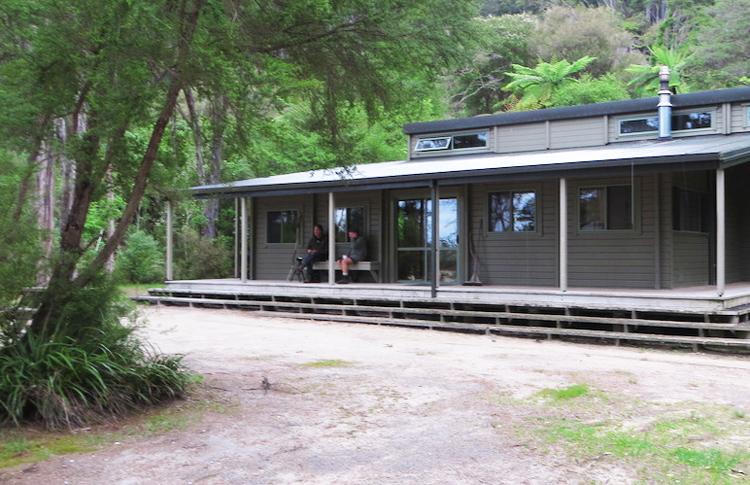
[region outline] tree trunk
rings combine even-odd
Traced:
[[[211,154],[209,171],[207,175],[207,184],[215,184],[221,182],[221,172],[223,160],[224,137],[226,126],[226,119],[228,108],[228,99],[224,96],[220,95],[211,101],[210,108],[210,113],[212,125],[211,148]],[[217,226],[219,215],[219,200],[216,198],[211,198],[206,201],[204,212],[207,222],[203,234],[206,238],[215,238],[218,234]]]
[[[111,203],[114,201],[115,197],[112,187],[112,182],[113,184],[111,167],[108,167],[105,177],[107,185],[107,191],[106,198]],[[106,261],[104,265],[106,271],[110,274],[114,272],[115,264],[116,251],[115,249]],[[115,219],[110,219],[107,224],[107,228],[105,232],[104,240],[111,238],[115,230]]]
[[[100,141],[96,135],[96,116],[88,116],[89,129],[83,139],[77,166],[73,196],[69,216],[61,228],[60,253],[54,265],[48,286],[40,296],[39,306],[32,319],[29,333],[43,339],[59,334],[76,336],[77,328],[60,328],[60,324],[52,325],[60,317],[67,301],[74,291],[89,284],[122,242],[128,227],[139,207],[167,125],[173,115],[178,95],[182,88],[183,78],[180,69],[186,65],[187,57],[203,4],[202,0],[197,0],[192,11],[186,13],[177,44],[177,60],[161,111],[154,123],[149,141],[141,160],[126,207],[112,234],[88,266],[75,277],[76,269],[84,250],[81,246],[83,231],[94,191],[98,188],[104,175],[95,162],[99,161],[101,169],[106,170],[114,153],[124,137],[127,123],[109,139],[104,162],[98,159],[100,152]],[[92,322],[81,322],[82,326]]]
[[[82,254],[81,242],[84,228],[94,189],[94,183],[92,179],[93,169],[93,160],[99,148],[99,140],[93,136],[88,136],[86,154],[87,158],[79,163],[79,170],[77,174],[71,209],[68,217],[61,227],[60,252],[54,265],[46,290],[41,294],[39,307],[32,320],[31,330],[34,334],[43,338],[50,336],[49,322],[56,318],[72,291],[71,283],[78,262]]]
[[[183,89],[183,93],[185,97],[189,115],[189,119],[188,120],[191,126],[194,141],[196,160],[196,172],[198,176],[198,180],[201,185],[206,184],[205,167],[203,152],[202,133],[199,116],[195,107],[195,102],[190,87]]]
[[[51,150],[49,143],[43,141],[37,162],[39,169],[37,173],[37,182],[36,186],[37,190],[36,204],[37,212],[37,221],[42,237],[42,253],[45,261],[49,261],[52,255],[53,239],[53,235],[55,223],[54,212],[55,174],[54,169],[55,159]],[[37,279],[38,285],[45,285],[49,279],[45,268],[40,268]]]
[[[67,157],[63,150],[59,157],[61,180],[60,207],[59,221],[64,221],[68,219],[69,214],[72,203],[75,175],[75,161]],[[85,131],[85,121],[80,121],[78,127],[73,126],[73,121],[64,118],[60,120],[58,132],[58,139],[64,148],[67,144],[68,140],[73,138],[77,133]]]

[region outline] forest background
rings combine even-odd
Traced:
[[[750,61],[750,0],[465,0],[276,0],[265,2],[229,0],[0,0],[0,372],[0,422],[41,418],[50,427],[86,421],[92,415],[117,414],[136,405],[180,394],[186,385],[178,360],[155,360],[118,325],[123,311],[114,307],[116,282],[158,283],[164,275],[165,201],[176,201],[175,278],[184,279],[232,276],[235,207],[232,201],[192,201],[184,195],[187,187],[286,173],[406,158],[404,123],[606,101],[655,95],[658,65],[670,66],[673,88],[677,93],[749,84]],[[69,383],[59,376],[60,363],[79,359],[87,365],[101,358],[86,384],[72,363]],[[110,366],[115,347],[131,359],[122,360],[120,372]],[[143,367],[142,376],[133,378],[134,361]],[[35,365],[49,356],[48,367]]]
[[[407,147],[401,126],[411,122],[633,98],[656,95],[653,66],[665,64],[672,68],[675,92],[685,92],[742,85],[750,81],[750,0],[528,0],[485,0],[477,5],[465,37],[448,39],[438,47],[450,51],[420,64],[419,69],[399,69],[402,61],[394,59],[386,84],[366,72],[346,74],[362,78],[358,81],[335,72],[308,73],[302,80],[287,66],[271,66],[250,88],[238,78],[216,89],[188,85],[181,89],[159,150],[164,161],[157,169],[134,218],[134,224],[116,252],[124,279],[135,283],[158,282],[163,275],[164,201],[188,187],[321,168],[404,159]],[[58,242],[60,225],[68,216],[74,188],[75,158],[65,154],[72,138],[81,133],[71,123],[85,124],[85,116],[55,118],[33,163],[33,190],[27,191],[41,233],[43,258],[50,259]],[[231,272],[234,206],[213,202],[178,204],[176,278],[226,277]],[[95,240],[90,250],[102,245],[125,207],[130,188],[126,180],[119,184],[115,173],[102,197],[93,201],[85,225],[85,241]],[[514,65],[527,66],[546,92],[541,97],[505,87],[513,81]],[[126,139],[135,144],[147,144],[149,125],[127,127]],[[4,156],[27,160],[30,146],[6,144]],[[595,58],[581,70],[566,71],[567,64],[588,56]],[[422,13],[431,15],[447,3],[426,1]],[[439,13],[440,18],[471,13],[472,9]],[[356,91],[367,90],[369,82],[373,90],[368,96]],[[114,269],[114,258],[110,256],[106,267]],[[18,139],[13,132],[5,140]]]

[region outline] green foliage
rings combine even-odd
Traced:
[[[573,75],[581,71],[594,61],[592,57],[585,56],[571,63],[567,59],[553,63],[541,62],[532,68],[515,64],[513,66],[514,71],[506,74],[514,80],[506,85],[503,89],[522,94],[516,109],[520,110],[538,107],[549,107],[552,96],[560,89],[566,86],[577,82]]]
[[[98,296],[89,288],[75,294],[62,317],[69,321],[76,321],[79,326],[75,334],[57,334],[51,339],[38,339],[34,334],[24,333],[13,335],[0,350],[0,422],[18,425],[27,422],[39,422],[51,429],[76,426],[123,415],[145,405],[153,404],[183,396],[189,384],[189,375],[183,367],[181,356],[165,356],[156,353],[134,335],[135,326],[121,323],[121,319],[127,315],[128,309],[101,296],[113,291],[109,288],[99,290]]]
[[[453,94],[454,110],[464,115],[473,115],[493,112],[501,106],[506,94],[500,89],[511,80],[506,73],[511,70],[513,64],[526,65],[534,60],[529,43],[529,39],[534,29],[534,18],[529,15],[506,15],[501,17],[486,18],[477,20],[478,27],[481,29],[480,44],[472,62],[458,70],[450,79],[450,90]]]
[[[544,8],[552,3],[550,0],[485,0],[480,10],[480,14],[484,16],[499,16],[511,14],[530,13],[537,13],[545,9]]]
[[[213,240],[202,238],[198,232],[189,228],[183,228],[175,237],[175,279],[184,279],[226,278],[231,276],[233,264],[232,253],[228,248],[230,244],[220,238]]]
[[[552,95],[550,102],[550,106],[569,106],[618,100],[629,99],[630,95],[624,82],[616,77],[612,74],[608,74],[597,78],[584,74],[576,83],[572,83],[562,87]]]
[[[131,283],[146,283],[158,281],[163,278],[164,270],[163,251],[159,244],[151,235],[144,231],[136,230],[131,233],[127,239],[126,246],[119,251],[116,262],[117,271],[124,280]]]
[[[705,89],[717,88],[750,83],[747,77],[750,72],[750,17],[750,0],[717,0],[715,4],[707,10],[707,21],[700,26],[696,35],[697,39],[694,56],[688,61],[688,70],[692,84]]]
[[[650,60],[650,65],[631,65],[625,70],[634,76],[628,84],[636,89],[638,94],[642,96],[655,96],[659,89],[659,72],[661,66],[667,66],[670,71],[670,87],[674,93],[683,93],[691,91],[684,78],[683,72],[691,55],[686,48],[672,49],[659,45],[649,46]]]
[[[37,268],[46,263],[41,260],[40,236],[34,217],[29,207],[22,207],[19,220],[13,220],[14,212],[17,208],[19,187],[25,171],[22,167],[22,161],[13,153],[0,149],[0,209],[0,268],[0,310],[11,308],[20,303],[18,299],[25,289],[34,286]],[[0,326],[3,317],[0,311]]]
[[[532,43],[539,58],[544,60],[577,59],[587,56],[596,57],[586,69],[594,76],[601,76],[610,72],[619,72],[631,63],[638,63],[642,58],[641,54],[633,49],[634,41],[633,35],[623,28],[621,19],[608,7],[587,8],[583,6],[574,7],[558,5],[545,10],[533,34]]]

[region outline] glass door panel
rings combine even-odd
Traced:
[[[397,280],[403,282],[427,283],[431,278],[432,271],[431,256],[432,230],[432,203],[431,199],[411,198],[396,201],[396,252]],[[458,254],[459,242],[458,201],[455,197],[440,199],[438,232],[440,249],[440,274],[442,282],[456,282],[458,278]]]
[[[440,281],[443,283],[454,283],[458,281],[458,268],[457,264],[458,260],[459,238],[458,209],[458,200],[455,198],[440,199],[438,216],[439,222],[439,240],[440,244],[439,255],[439,267]]]

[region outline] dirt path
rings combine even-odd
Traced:
[[[90,454],[70,455],[0,473],[0,482],[37,484],[252,483],[578,483],[582,482],[625,483],[643,478],[643,469],[610,456],[586,457],[545,439],[543,427],[562,419],[596,420],[606,409],[607,417],[642,427],[642,421],[687,409],[730,409],[746,428],[745,412],[750,414],[750,360],[742,357],[621,348],[357,325],[262,318],[236,311],[148,308],[143,311],[149,323],[143,332],[164,352],[187,353],[187,364],[206,377],[205,385],[222,406],[207,408],[198,418],[181,428],[154,436],[130,438]],[[540,404],[538,392],[585,382],[591,397],[575,406]],[[748,437],[741,433],[731,436],[735,447],[747,444]],[[263,376],[271,382],[271,391],[260,390]]]

